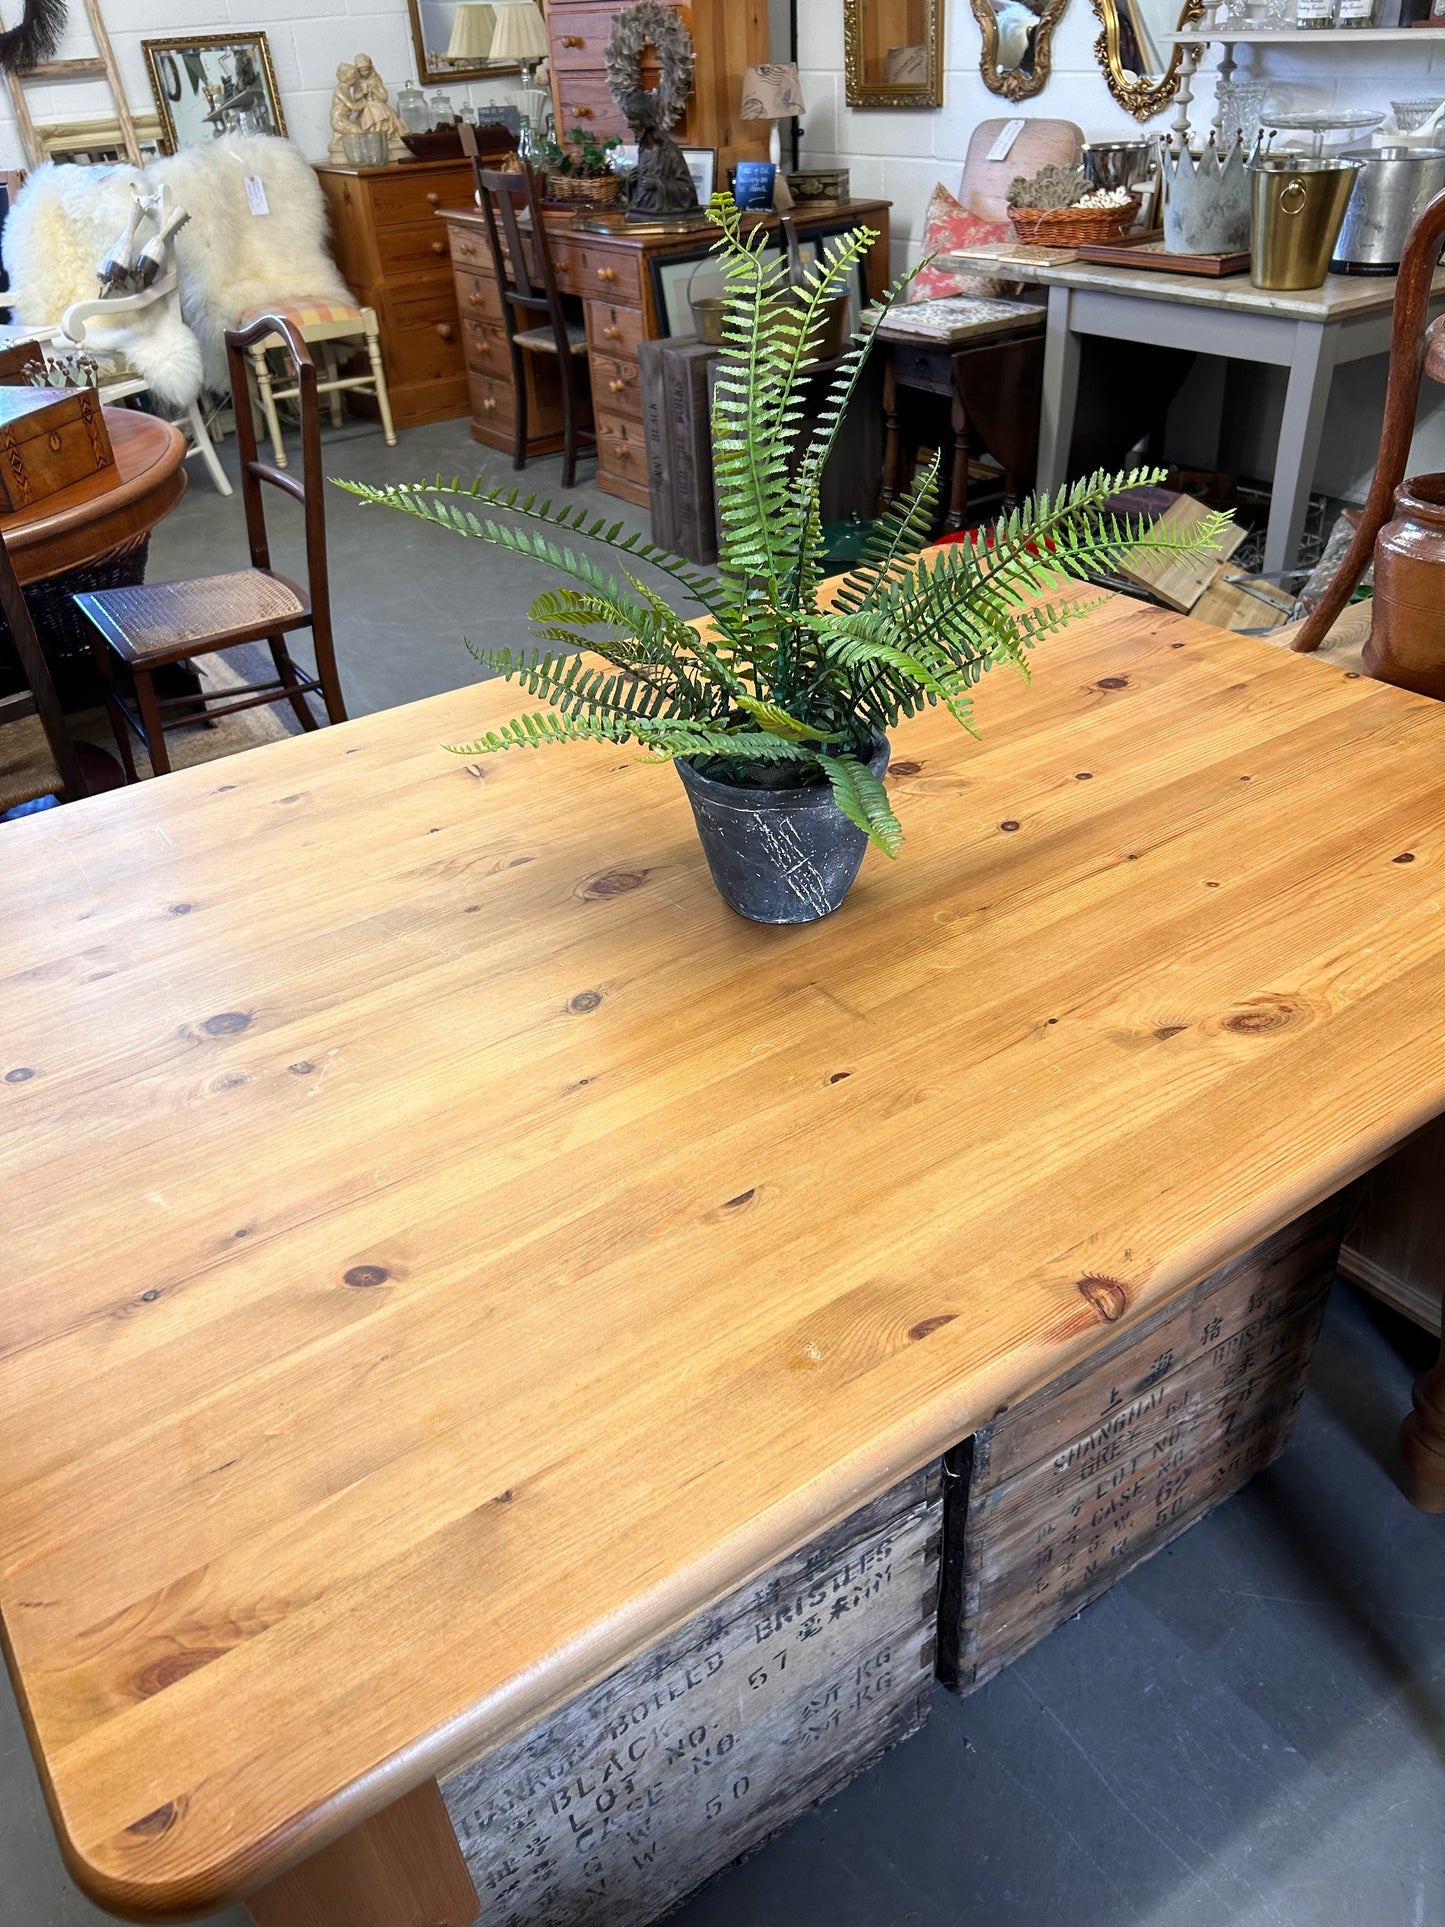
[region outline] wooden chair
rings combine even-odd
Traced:
[[[306,696],[320,693],[330,722],[346,720],[332,639],[325,537],[319,415],[315,365],[305,342],[284,315],[268,314],[226,337],[240,457],[241,485],[251,559],[250,569],[190,581],[140,584],[78,595],[74,600],[95,627],[91,643],[106,688],[109,713],[128,780],[136,779],[127,728],[133,728],[145,743],[155,774],[170,770],[164,737],[166,728],[231,714],[246,708],[288,700],[305,729],[319,727]],[[246,353],[259,339],[280,336],[297,367],[301,418],[302,476],[300,480],[258,459],[256,430],[247,395]],[[158,668],[261,639],[269,643],[277,678],[213,694],[158,700],[151,677]],[[269,482],[302,503],[305,516],[307,589],[271,569],[261,485]],[[291,656],[285,638],[302,627],[311,629],[317,666],[315,675],[300,668]],[[135,709],[127,707],[115,674],[121,666],[134,689]]]
[[[372,308],[302,297],[288,302],[247,310],[239,320],[243,331],[267,315],[282,315],[307,344],[325,344],[328,373],[316,381],[317,394],[329,396],[332,426],[342,426],[342,397],[347,390],[371,394],[375,399],[387,447],[397,445],[382,355],[378,319]],[[255,340],[248,353],[277,468],[288,467],[277,403],[299,399],[299,374],[294,385],[278,386],[267,358],[274,351],[284,351],[286,344],[275,331]],[[336,364],[334,343],[343,341],[359,342],[366,351],[369,373],[343,375]]]
[[[573,487],[579,439],[584,436],[596,447],[596,433],[582,415],[590,412],[590,386],[587,381],[587,344],[584,323],[570,319],[564,310],[532,171],[522,162],[516,171],[491,171],[474,156],[473,165],[499,293],[503,301],[516,402],[513,466],[519,470],[526,465],[528,449],[528,417],[525,355],[549,355],[557,360],[564,424],[562,486]],[[517,214],[524,209],[531,224],[524,230]],[[528,317],[545,316],[542,325],[528,325]]]
[[[1413,227],[1404,249],[1394,300],[1389,368],[1380,446],[1373,482],[1354,538],[1326,594],[1291,639],[1296,652],[1314,652],[1323,643],[1373,557],[1376,538],[1393,513],[1395,493],[1406,475],[1422,375],[1445,385],[1445,315],[1427,325],[1431,286],[1445,240],[1445,196],[1444,192],[1429,203]]]
[[[68,803],[89,793],[24,596],[4,541],[0,536],[0,605],[27,687],[23,690],[0,698],[0,813],[51,794]],[[30,717],[38,719],[39,731],[8,727]]]

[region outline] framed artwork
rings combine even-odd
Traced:
[[[695,331],[691,306],[692,297],[718,296],[724,292],[723,274],[709,243],[704,242],[684,253],[650,254],[647,258],[660,334],[667,337],[691,336]],[[849,288],[849,330],[855,328],[867,301],[865,264],[858,262]],[[821,241],[849,231],[850,224],[812,231],[799,239],[799,256],[805,267],[816,260]],[[781,244],[773,241],[762,252],[767,262],[780,258]]]
[[[704,208],[708,206],[714,192],[717,172],[717,152],[716,148],[682,147],[681,151],[692,179],[699,203]]]
[[[172,39],[141,42],[161,124],[162,143],[166,152],[201,144],[227,133],[285,135],[287,129],[280,105],[266,32],[236,32],[208,35],[189,34]]]

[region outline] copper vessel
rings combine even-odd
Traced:
[[[1393,519],[1380,531],[1374,550],[1374,595],[1371,634],[1364,651],[1364,666],[1372,677],[1445,701],[1445,472],[1408,478],[1396,491]]]

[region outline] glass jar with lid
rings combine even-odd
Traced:
[[[409,129],[414,133],[429,131],[433,123],[432,114],[424,93],[410,78],[405,87],[399,90],[396,101],[396,110]]]
[[[449,127],[455,122],[456,114],[452,101],[445,92],[438,90],[428,98],[434,127]]]

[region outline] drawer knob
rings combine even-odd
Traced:
[[[598,280],[605,282],[615,282],[617,278],[617,271],[610,266],[600,267],[596,270]]]
[[[480,307],[486,305],[486,298],[479,292],[473,291],[468,296],[468,300],[471,305]]]
[[[579,119],[589,119],[594,117],[592,108],[584,104],[573,104],[568,111]]]
[[[572,34],[564,34],[561,38],[561,43],[563,47],[580,49],[584,47],[585,43],[583,36]]]
[[[495,409],[496,405],[495,397],[484,397],[482,401],[482,407],[489,411]]]
[[[436,331],[443,341],[451,341],[454,336],[454,331],[452,326],[449,322],[443,321],[435,324]]]
[[[457,243],[457,250],[463,257],[470,258],[474,257],[476,250],[472,242],[460,239]]]
[[[613,325],[607,325],[601,331],[604,339],[616,341],[621,339],[621,330],[617,327]]]
[[[437,207],[440,201],[440,197],[438,193],[434,192],[428,192],[426,196],[427,203],[433,207]]]
[[[438,240],[431,243],[431,249],[434,254],[441,255],[446,252],[446,241]]]

